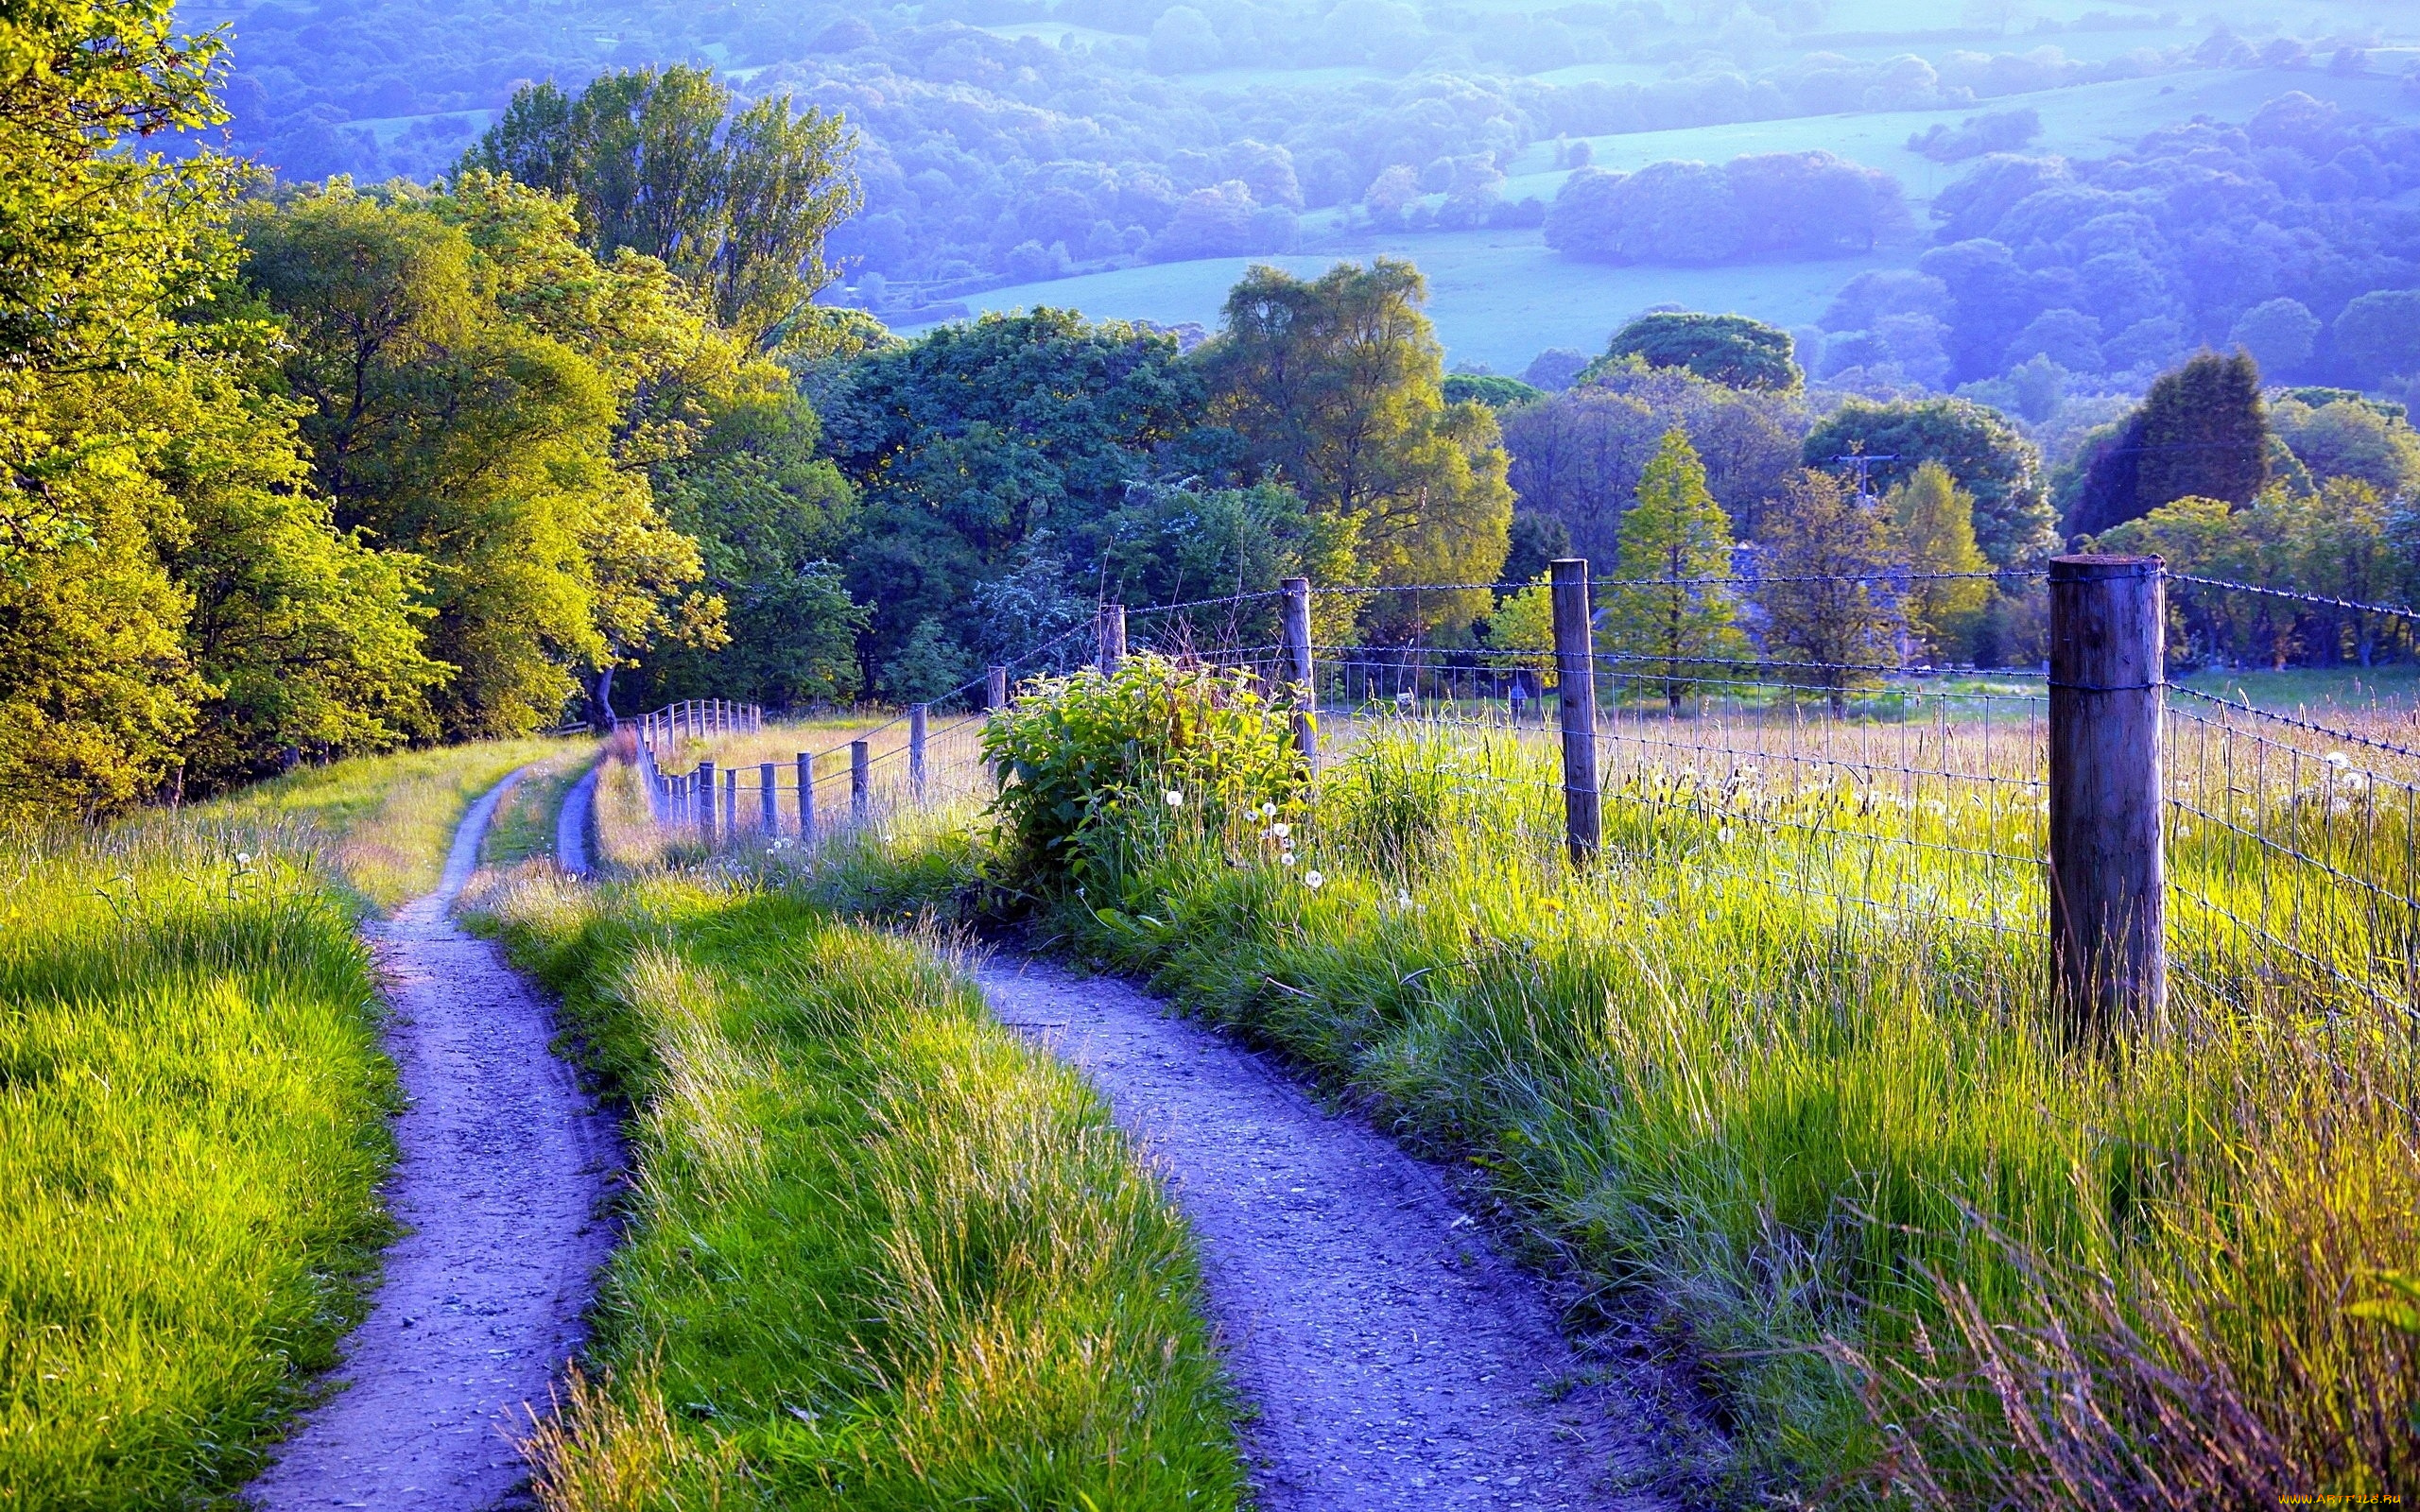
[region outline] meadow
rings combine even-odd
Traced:
[[[600,781],[599,850],[622,874],[590,888],[539,868],[490,874],[471,902],[521,964],[558,992],[596,1072],[628,1102],[634,1170],[625,1234],[602,1291],[588,1370],[529,1444],[540,1502],[553,1512],[647,1506],[1234,1508],[1243,1485],[1226,1396],[1201,1319],[1192,1242],[1169,1202],[1084,1082],[991,1021],[949,938],[897,936],[850,923],[743,865],[687,866],[698,848],[662,842],[631,764],[614,763]]]
[[[1771,724],[1749,748],[1747,720],[1670,720],[1608,766],[1605,854],[1583,872],[1565,863],[1553,747],[1530,734],[1397,721],[1358,729],[1307,794],[1273,816],[1198,790],[1181,806],[1118,801],[1061,871],[1022,871],[1019,849],[970,808],[866,835],[820,863],[813,885],[839,907],[1021,921],[1032,934],[1272,1048],[1419,1147],[1483,1170],[1544,1263],[1584,1283],[1575,1327],[1616,1316],[1649,1329],[1671,1366],[1701,1384],[1730,1447],[1707,1468],[1709,1499],[1851,1505],[2272,1505],[2287,1492],[2395,1492],[2420,1483],[2419,1136],[2408,1112],[2420,1093],[2409,913],[2410,814],[2382,779],[2374,803],[2322,760],[2180,792],[2171,933],[2178,983],[2166,1017],[2082,1042],[2048,1003],[2030,746],[1963,737],[1909,763],[1911,731],[1879,708]],[[2306,856],[2351,874],[2325,884],[2245,836],[2292,823]],[[2310,947],[2300,959],[2234,919]],[[1906,780],[1910,764],[1962,779]]]
[[[304,1402],[362,1305],[389,1228],[375,1192],[390,1160],[391,1072],[378,1046],[378,985],[356,922],[433,885],[455,825],[471,800],[513,767],[561,747],[530,742],[463,747],[302,770],[222,802],[141,816],[106,830],[22,831],[0,838],[0,861],[14,880],[0,912],[0,1506],[114,1508],[219,1505],[255,1470],[285,1418]]]

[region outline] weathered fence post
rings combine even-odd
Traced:
[[[1574,865],[1585,865],[1597,855],[1601,840],[1600,793],[1599,788],[1591,593],[1585,558],[1564,558],[1550,562],[1552,616],[1558,675],[1568,852]]]
[[[909,774],[911,793],[920,803],[925,797],[926,785],[926,747],[928,706],[920,702],[909,710]]]
[[[735,840],[738,833],[737,792],[737,768],[734,766],[725,770],[723,796],[723,830],[727,840]]]
[[[1099,669],[1104,675],[1114,674],[1126,656],[1126,627],[1125,609],[1122,604],[1104,604],[1098,610],[1097,620]]]
[[[715,763],[701,760],[693,775],[697,784],[695,815],[702,838],[710,850],[713,846],[715,837]]]
[[[852,821],[860,825],[868,818],[871,808],[870,775],[870,747],[867,740],[860,739],[851,742]]]
[[[759,768],[760,806],[761,828],[767,838],[770,839],[778,834],[778,815],[776,791],[775,764],[769,761],[761,764]]]
[[[815,782],[812,753],[799,752],[796,758],[800,837],[803,843],[811,844],[817,839],[818,816],[816,812]]]
[[[1305,576],[1284,579],[1282,633],[1294,741],[1309,770],[1317,771],[1316,687],[1310,627],[1310,582]]]
[[[2167,988],[2161,754],[2164,704],[2164,591],[2160,558],[2085,555],[2055,558],[2049,565],[2048,799],[2048,890],[2054,998],[2079,1034],[2098,1034],[2118,1018],[2155,1019],[2165,1008]]]
[[[1008,668],[1004,666],[993,666],[987,669],[985,706],[988,711],[997,712],[1006,708],[1008,703]]]

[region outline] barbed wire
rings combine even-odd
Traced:
[[[2202,587],[2249,593],[2274,598],[2420,622],[2420,610],[2410,607],[2371,603],[2187,574],[2166,572],[2162,575],[2169,580]]]

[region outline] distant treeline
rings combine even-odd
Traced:
[[[924,6],[913,23],[895,12],[746,3],[665,9],[611,3],[561,13],[486,0],[363,0],[339,15],[272,2],[236,20],[237,69],[227,89],[236,144],[290,178],[432,176],[447,169],[478,129],[469,112],[499,110],[519,82],[554,79],[573,93],[599,71],[683,60],[744,69],[748,99],[782,93],[844,114],[861,129],[866,212],[837,235],[833,249],[882,281],[867,296],[879,306],[896,285],[1046,276],[1071,266],[1290,249],[1302,211],[1360,203],[1390,170],[1405,170],[1425,194],[1453,193],[1458,174],[1470,195],[1441,225],[1504,223],[1461,160],[1482,158],[1493,173],[1531,142],[1850,111],[1952,108],[2000,95],[2177,67],[2262,61],[2231,39],[2083,63],[2051,47],[1868,60],[1824,52],[1755,70],[1706,62],[1726,51],[1767,57],[1819,21],[1820,6],[1774,3],[1724,30],[1692,25],[1655,2],[1556,6],[1527,13],[1424,11],[1387,0],[1350,0],[1329,9],[1209,0],[1186,7],[1093,0],[1046,9],[1020,1]],[[1405,70],[1405,77],[1298,86],[1286,78],[1171,80],[1200,68],[1294,68],[1322,62]],[[1684,68],[1676,77],[1550,84],[1521,74],[1616,57]],[[1069,45],[975,29],[1029,20],[1113,33]]]
[[[2358,116],[2297,92],[2270,100],[2241,126],[2202,120],[2152,131],[2128,149],[2096,161],[1992,154],[1933,200],[1938,243],[1912,270],[1872,273],[1852,282],[1824,318],[1817,375],[1852,383],[1873,375],[1943,387],[2007,375],[2029,365],[2054,387],[2062,376],[2138,393],[2153,374],[2202,346],[2248,348],[2270,379],[2368,387],[2420,377],[2420,209],[2409,198],[2420,181],[2420,127]],[[2013,389],[1991,394],[1996,402],[2017,403]]]

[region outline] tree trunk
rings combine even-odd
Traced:
[[[603,732],[610,735],[618,730],[618,722],[611,702],[612,688],[615,668],[610,662],[597,672],[591,696],[595,715],[601,724]]]

